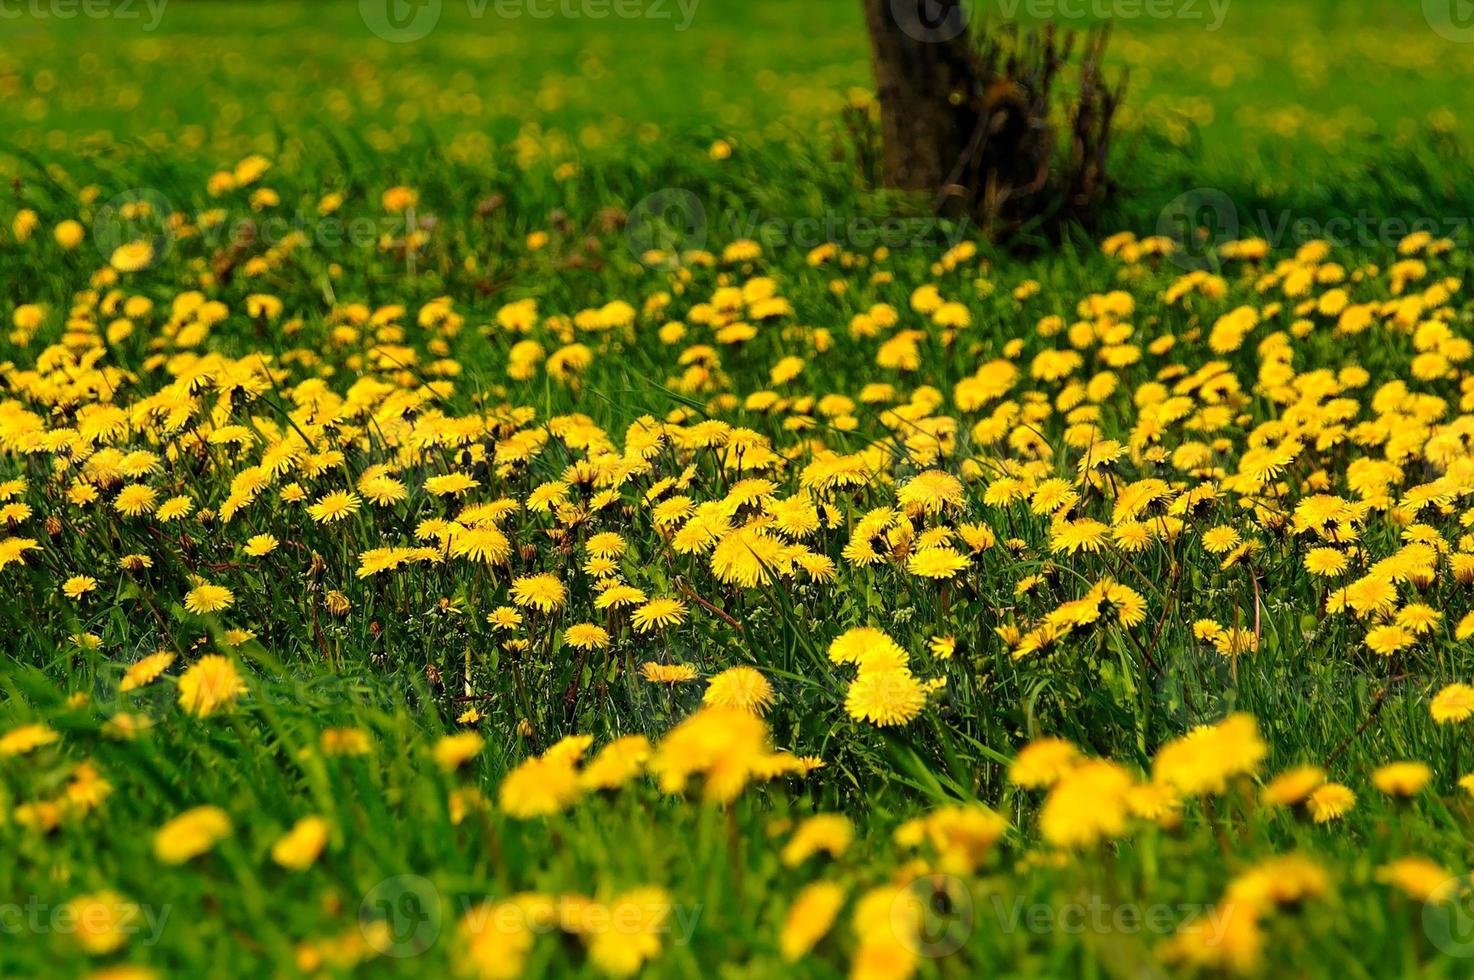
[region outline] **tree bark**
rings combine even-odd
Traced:
[[[954,0],[863,0],[881,113],[883,145],[882,170],[886,186],[941,195],[975,138],[979,81],[976,51],[966,24],[965,10]]]

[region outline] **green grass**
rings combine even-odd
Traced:
[[[858,3],[836,0],[798,5],[761,1],[740,5],[697,3],[687,22],[674,2],[645,8],[671,16],[628,19],[501,17],[464,2],[445,2],[436,30],[412,44],[389,43],[369,32],[355,2],[300,3],[264,0],[245,9],[230,3],[169,3],[153,31],[143,6],[138,19],[20,19],[5,26],[21,43],[0,54],[1,115],[11,142],[50,161],[117,153],[116,140],[189,173],[259,150],[294,164],[321,164],[323,130],[337,132],[384,157],[379,167],[410,171],[416,154],[429,151],[484,168],[488,153],[514,147],[522,162],[660,160],[669,144],[721,135],[774,144],[798,177],[806,160],[788,161],[783,150],[831,131],[848,89],[870,85],[868,51]],[[1471,109],[1464,47],[1434,32],[1418,4],[1234,1],[1215,30],[1212,8],[1185,1],[1172,7],[1202,18],[1119,16],[1113,22],[1112,59],[1130,73],[1131,86],[1120,149],[1128,188],[1121,221],[1144,228],[1165,202],[1191,187],[1220,187],[1242,206],[1322,219],[1366,207],[1407,218],[1465,216],[1458,189],[1468,172],[1466,119]],[[996,24],[1011,8],[989,2],[972,9]],[[1093,18],[1061,20],[1065,27],[1089,27]],[[1024,3],[1020,15],[1051,8]]]
[[[1348,339],[1289,299],[1239,348],[1208,346],[1208,332],[1223,312],[1284,299],[1252,269],[1229,262],[1222,296],[1168,303],[1162,294],[1183,271],[1169,263],[1121,264],[1080,236],[1021,260],[981,244],[981,261],[935,265],[963,231],[865,185],[843,143],[838,116],[850,89],[871,84],[858,2],[701,4],[686,31],[657,20],[478,18],[448,2],[437,30],[412,45],[371,36],[353,3],[171,3],[153,32],[132,21],[33,18],[0,22],[0,325],[27,303],[47,308],[36,338],[0,340],[2,400],[22,401],[52,428],[75,424],[78,403],[155,392],[193,348],[237,359],[244,373],[268,357],[284,371],[247,398],[202,384],[200,412],[260,437],[299,428],[330,439],[293,397],[315,379],[342,395],[361,374],[416,388],[450,380],[416,410],[472,418],[503,405],[527,406],[536,427],[575,412],[623,446],[635,418],[685,410],[726,419],[792,454],[773,474],[788,495],[819,440],[854,453],[876,444],[897,455],[884,477],[832,500],[839,521],[809,545],[837,562],[830,584],[795,575],[758,589],[719,582],[704,555],[677,555],[642,499],[655,477],[693,468],[689,494],[720,499],[735,478],[715,452],[664,450],[617,502],[561,537],[554,516],[522,512],[504,569],[455,560],[360,578],[363,551],[412,542],[421,520],[455,514],[424,479],[460,468],[478,475],[472,499],[525,498],[541,483],[565,477],[587,449],[553,438],[533,461],[498,475],[461,445],[427,445],[419,453],[386,450],[393,416],[345,440],[343,464],[302,477],[311,498],[355,483],[365,466],[395,461],[408,497],[317,525],[276,496],[280,480],[230,522],[192,519],[173,526],[118,516],[111,482],[98,503],[78,506],[64,496],[88,452],[26,453],[0,423],[0,479],[23,478],[32,512],[0,535],[36,538],[25,561],[0,568],[0,732],[44,721],[61,740],[0,762],[0,976],[79,975],[111,963],[148,964],[170,977],[317,974],[313,944],[339,939],[364,961],[323,966],[329,975],[442,975],[464,961],[452,934],[482,899],[531,891],[610,898],[655,883],[671,894],[670,929],[649,972],[662,976],[844,976],[855,952],[854,901],[915,856],[892,838],[904,820],[958,800],[993,806],[1010,823],[979,873],[960,875],[967,942],[950,958],[921,958],[922,976],[1172,976],[1160,946],[1231,881],[1271,855],[1303,851],[1327,869],[1332,891],[1303,909],[1276,911],[1266,926],[1267,975],[1462,977],[1461,949],[1439,936],[1444,908],[1421,905],[1377,881],[1377,868],[1410,853],[1467,868],[1471,800],[1456,780],[1474,767],[1464,728],[1433,725],[1428,702],[1445,684],[1470,680],[1469,642],[1454,639],[1469,589],[1443,564],[1427,587],[1401,586],[1445,615],[1429,637],[1395,659],[1364,646],[1367,622],[1324,612],[1327,583],[1304,570],[1307,549],[1321,542],[1254,518],[1230,493],[1174,540],[1139,553],[1051,554],[1049,521],[1022,504],[983,503],[1006,446],[989,446],[953,404],[954,385],[1019,342],[1025,388],[1060,397],[1062,384],[1026,380],[1034,355],[1069,342],[1037,332],[1042,317],[1071,323],[1087,295],[1128,290],[1135,342],[1175,335],[1178,347],[1121,367],[1121,388],[1100,403],[1102,429],[1125,440],[1142,411],[1134,393],[1221,359],[1244,386],[1216,465],[1232,468],[1254,427],[1286,413],[1258,381],[1262,341],[1304,314],[1317,329],[1295,342],[1294,370],[1361,367],[1356,421],[1416,428],[1372,407],[1380,384],[1397,381],[1446,403],[1441,422],[1469,409],[1466,371],[1416,378],[1414,339],[1388,322]],[[1393,299],[1387,273],[1399,234],[1380,220],[1460,220],[1474,61],[1428,27],[1418,6],[1235,1],[1219,31],[1177,21],[1118,20],[1112,56],[1132,73],[1112,226],[1154,233],[1163,205],[1192,187],[1227,195],[1246,231],[1367,211],[1382,241],[1335,240],[1359,303]],[[1322,763],[1361,798],[1342,820],[1323,827],[1259,805],[1248,779],[1209,802],[1188,800],[1179,827],[1144,824],[1057,864],[1038,830],[1039,795],[1012,786],[1006,764],[1041,734],[1148,772],[1157,749],[1195,726],[1244,710],[1256,716],[1269,750],[1261,775]],[[657,740],[701,706],[702,683],[666,688],[641,680],[643,661],[687,662],[708,678],[736,664],[764,671],[777,698],[767,720],[774,746],[823,758],[812,775],[757,785],[726,807],[662,793],[644,778],[547,818],[519,821],[497,800],[502,778],[529,756],[585,732],[597,747],[626,734]],[[857,398],[868,382],[935,388],[958,420],[957,447],[934,464],[980,461],[963,502],[946,521],[987,523],[1000,540],[946,588],[906,573],[902,562],[860,568],[842,559],[849,526],[930,463],[907,458],[905,426],[857,406],[853,431],[816,420],[801,431],[784,422],[814,412],[744,408],[785,355],[806,357],[805,373],[783,390]],[[927,234],[878,256],[852,229],[840,265],[813,266],[806,245],[772,240],[760,259],[675,271],[641,263],[609,209],[626,212],[663,187],[693,193],[706,215],[703,243],[717,253],[755,224],[791,233],[800,219],[831,218],[843,227],[900,213]],[[945,688],[909,726],[881,729],[845,715],[851,669],[831,663],[827,644],[844,628],[884,627]],[[116,243],[94,232],[73,251],[51,231],[66,218],[94,229],[101,202],[146,187],[197,232],[165,237],[159,264],[114,283],[98,278]],[[1111,575],[1142,595],[1147,617],[1136,629],[1084,629],[1052,654],[1014,659],[994,628],[1029,623]],[[200,447],[140,427],[123,443],[161,457],[143,480],[217,511],[258,449]],[[581,545],[594,530],[618,530],[630,547],[619,573],[651,595],[682,596],[686,623],[650,636],[596,609]],[[549,354],[575,336],[596,354],[577,384],[508,377],[513,335],[496,325],[498,310],[536,299]],[[768,276],[794,307],[741,345],[724,345],[699,323],[696,307],[724,287]],[[114,889],[148,914],[120,952],[93,957],[50,915],[77,894]],[[798,966],[777,945],[783,915],[803,884],[833,879],[851,898],[830,935]],[[231,711],[199,719],[178,708],[178,675],[201,654],[224,649],[240,664],[248,691]],[[507,601],[512,576],[555,569],[569,584],[564,612],[529,616],[524,650],[507,645],[483,618]],[[164,820],[202,804],[221,806],[235,831],[207,855],[167,867],[152,852]],[[1352,462],[1382,450],[1371,438],[1310,448],[1285,471],[1289,507],[1319,485],[1346,495]],[[847,814],[858,829],[847,854],[792,869],[779,861],[792,824],[817,811]],[[851,336],[848,325],[877,302],[919,329],[921,356],[914,372],[876,366],[878,339]],[[28,828],[25,805],[58,799],[86,760],[112,785],[99,809]],[[271,846],[299,817],[324,815],[334,828],[323,857],[300,872],[278,867]],[[183,344],[165,325],[180,294],[198,289],[230,311],[199,344]],[[362,312],[402,305],[403,342],[416,360],[375,362],[365,328],[342,332]],[[542,934],[528,955],[530,975],[597,975],[581,940]],[[281,203],[252,205],[245,190],[210,195],[206,180],[246,155],[273,161],[264,181]],[[432,763],[432,747],[474,705],[487,746],[450,774]],[[1433,786],[1411,803],[1371,786],[1372,767],[1409,758],[1434,765]],[[1194,620],[1258,627],[1260,650],[1231,662],[1191,635]],[[396,183],[417,189],[428,239],[410,262],[395,244],[406,224],[380,196]],[[1404,525],[1377,512],[1349,550],[1357,573],[1402,546]],[[935,282],[973,324],[954,338],[909,307],[914,288]],[[566,332],[548,319],[623,301],[639,312],[628,328]],[[1062,909],[1161,913],[1159,926],[1058,928]],[[1226,569],[1200,534],[1217,523],[1257,536],[1265,546]],[[1062,406],[1037,422],[1049,472],[1074,477]],[[120,371],[56,394],[86,368],[62,364],[58,349],[71,329],[74,349],[105,348],[102,364]],[[194,575],[229,585],[236,604],[217,617],[183,606]],[[123,671],[164,648],[181,654],[167,678],[120,694]],[[681,351],[696,342],[718,349],[711,384],[682,391]],[[607,624],[615,637],[608,653],[580,656],[561,637],[581,620]],[[354,727],[375,747],[362,759],[313,751],[325,728]],[[1463,549],[1459,497],[1425,509],[1450,552]],[[269,241],[232,244],[202,219],[214,208],[235,231],[284,217]],[[153,301],[131,333],[101,341],[126,295]],[[458,332],[418,323],[416,314],[438,296],[465,319]],[[111,737],[106,722],[121,710],[155,720],[147,736]],[[1459,337],[1471,321],[1459,294],[1419,319],[1440,319]],[[359,921],[384,915],[406,931],[375,951]],[[1468,253],[1428,259],[1429,276],[1468,280]],[[1132,458],[1121,479],[1203,476]],[[1414,452],[1397,493],[1443,472]],[[251,317],[247,297],[268,294],[284,304],[280,318]],[[70,576],[92,575],[97,592],[74,602],[60,592]],[[933,634],[953,634],[960,652],[949,662],[926,652]],[[477,789],[491,802],[452,813],[452,790]],[[271,532],[283,545],[248,560],[245,539]],[[11,222],[23,207],[42,227],[25,242]],[[306,241],[286,256],[267,251],[293,229]],[[1108,520],[1111,498],[1098,492],[1082,508]],[[665,320],[684,319],[685,339],[661,340]],[[1207,435],[1173,427],[1169,449]],[[327,192],[344,196],[331,219],[317,205]],[[152,567],[125,572],[123,556],[147,554]],[[324,597],[339,589],[351,604],[329,614]],[[1294,234],[1276,242],[1274,261],[1294,254]],[[712,141],[730,139],[736,152],[713,160]],[[1046,579],[1032,593],[1016,585],[1033,573]],[[1033,280],[1039,291],[1020,301],[1013,291]]]

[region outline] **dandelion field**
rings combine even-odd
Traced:
[[[1464,117],[1471,49],[1418,12],[1239,1],[1217,26],[1118,17],[1114,56],[1133,73],[1120,202],[1106,231],[1012,254],[873,185],[860,121],[873,112],[864,28],[853,3],[667,6],[662,18],[512,17],[447,3],[435,30],[412,42],[385,41],[355,3],[171,3],[150,17],[63,18],[43,3],[0,28],[0,298],[0,976],[267,976],[1458,977],[1470,975],[1474,687],[1474,419]],[[1174,234],[1206,207],[1218,232]]]

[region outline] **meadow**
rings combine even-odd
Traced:
[[[1465,977],[1474,961],[1474,663],[1474,437],[1468,203],[1474,42],[1437,6],[1247,0],[1162,6],[979,3],[979,16],[1111,25],[1111,66],[1130,75],[1117,147],[1119,194],[1096,230],[1002,246],[876,185],[873,83],[858,2],[643,3],[632,18],[589,5],[443,3],[423,37],[387,40],[372,3],[204,2],[23,3],[0,16],[0,977],[280,976]]]

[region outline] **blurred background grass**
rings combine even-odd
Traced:
[[[574,160],[617,170],[631,159],[675,155],[674,147],[715,138],[819,150],[775,161],[801,169],[821,158],[850,89],[872,85],[859,0],[717,2],[646,0],[647,18],[535,17],[531,5],[443,0],[436,29],[413,43],[390,43],[371,32],[355,0],[222,2],[172,0],[159,8],[134,0],[128,17],[20,16],[0,24],[0,174],[26,173],[24,154],[53,162],[136,154],[207,172],[256,151],[288,165],[313,156],[310,146],[325,131],[342,133],[385,173],[432,153],[472,166],[503,153],[524,169]],[[1382,214],[1421,216],[1458,210],[1471,171],[1467,151],[1474,44],[1454,42],[1431,27],[1423,3],[1250,0],[1172,0],[1173,18],[1124,15],[1157,7],[1100,0],[975,0],[972,13],[993,23],[1052,11],[1061,26],[1089,26],[1100,18],[1059,15],[1114,7],[1112,60],[1131,74],[1118,156],[1129,191],[1119,222],[1148,225],[1163,203],[1190,187],[1216,187],[1247,207],[1288,208],[1317,219],[1366,207]]]

